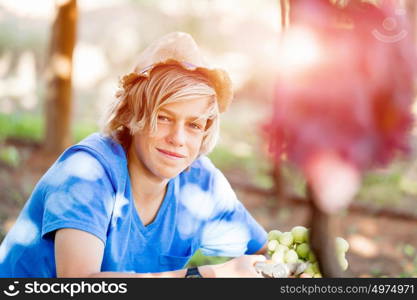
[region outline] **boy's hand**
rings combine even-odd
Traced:
[[[264,277],[271,278],[285,278],[298,276],[303,274],[304,270],[308,267],[308,263],[275,263],[271,261],[263,261],[265,262],[260,262],[255,265],[255,269]]]
[[[245,255],[233,259],[227,262],[222,264],[205,266],[199,267],[200,272],[203,277],[210,277],[223,278],[230,277],[241,278],[245,277],[258,278],[263,278],[262,274],[258,273],[255,268],[255,264],[263,262],[266,260],[266,257],[262,255]]]

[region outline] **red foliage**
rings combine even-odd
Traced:
[[[397,152],[407,152],[408,148],[410,131],[413,121],[411,109],[414,94],[413,83],[415,68],[415,57],[414,48],[406,16],[397,15],[393,7],[378,8],[367,4],[352,4],[342,9],[329,4],[328,0],[293,0],[291,27],[305,26],[315,34],[323,50],[322,58],[317,64],[303,70],[297,70],[296,76],[281,73],[277,79],[272,117],[264,127],[268,137],[270,148],[278,162],[284,152],[290,161],[305,170],[309,160],[320,153],[337,153],[341,159],[361,170],[389,163]],[[387,26],[387,21],[397,21],[395,31]],[[406,32],[406,36],[393,35]],[[344,24],[339,23],[343,18]]]

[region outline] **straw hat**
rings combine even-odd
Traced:
[[[162,37],[155,41],[144,50],[139,57],[137,64],[133,72],[126,75],[121,78],[121,87],[126,90],[130,86],[138,82],[139,80],[148,78],[153,68],[162,65],[177,65],[187,70],[193,71],[197,71],[206,76],[216,93],[220,113],[226,111],[232,100],[233,96],[232,84],[229,76],[223,69],[211,68],[204,64],[201,52],[193,38],[189,34],[181,32],[172,32]]]

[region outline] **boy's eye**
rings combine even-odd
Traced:
[[[195,123],[191,123],[190,126],[192,128],[198,130],[202,130],[202,125]]]
[[[159,121],[169,121],[169,118],[165,116],[159,115],[158,118]]]

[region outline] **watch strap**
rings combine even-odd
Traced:
[[[186,273],[185,278],[202,278],[202,277],[198,269],[198,267],[190,267],[192,268],[188,268]]]

